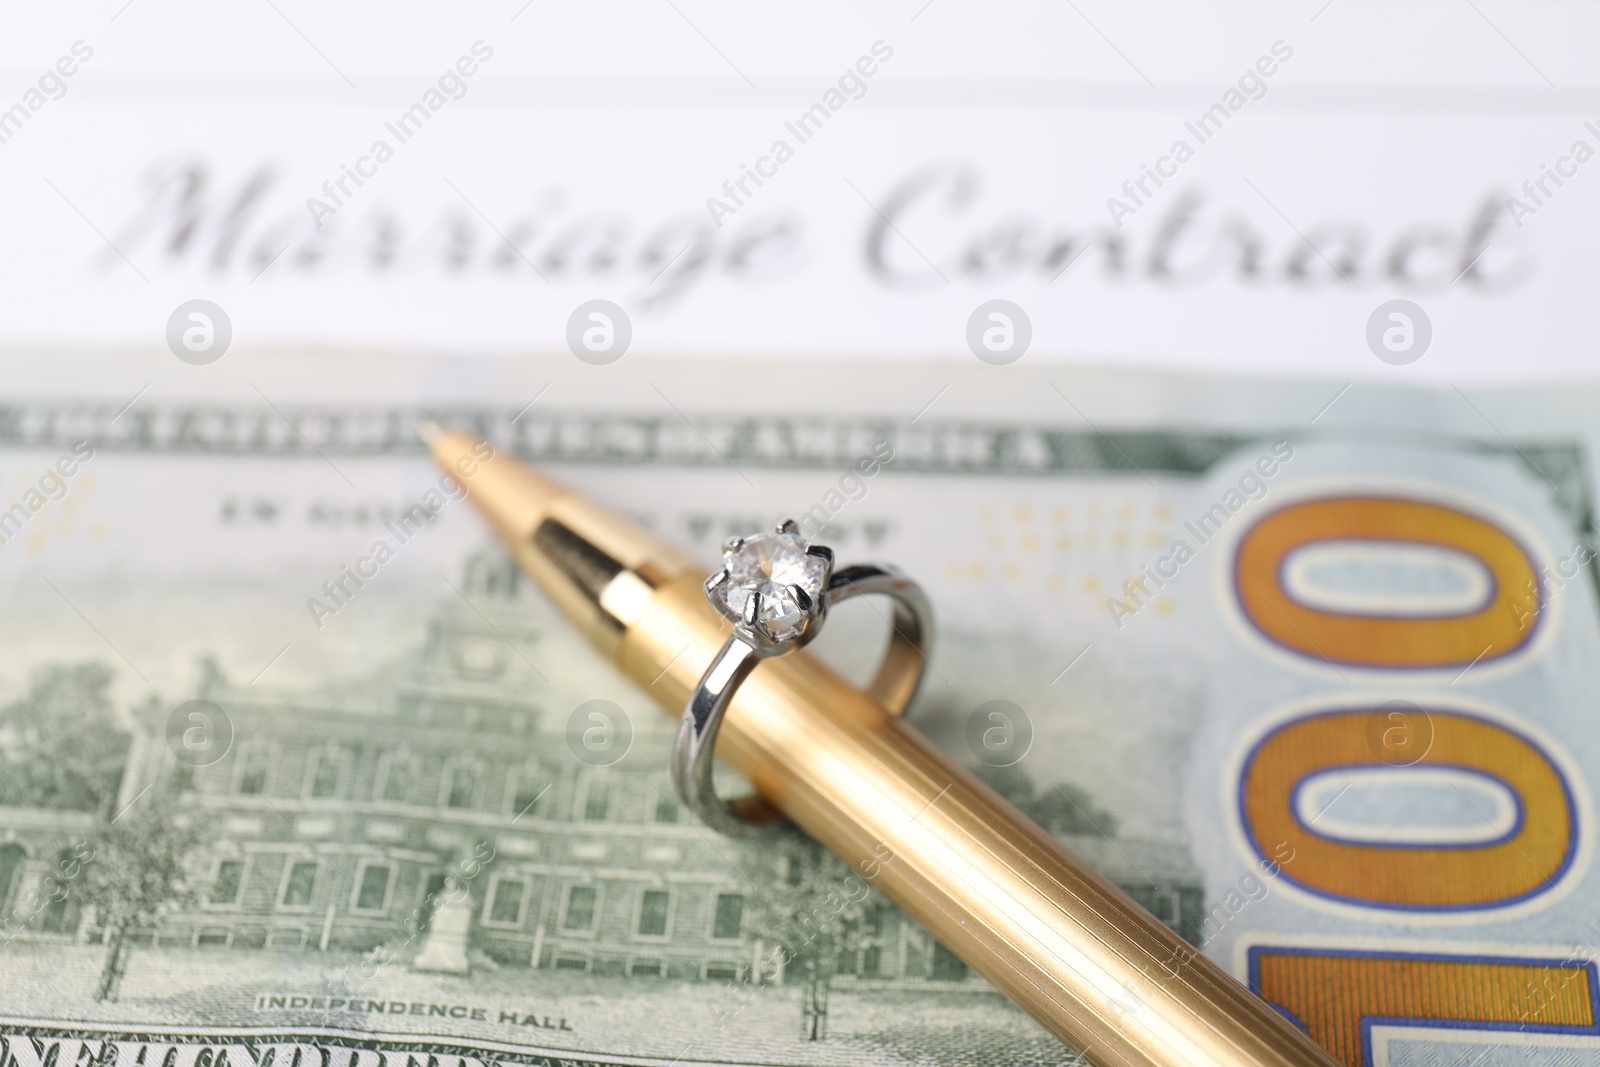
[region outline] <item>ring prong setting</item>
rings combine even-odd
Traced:
[[[728,539],[721,567],[703,582],[703,591],[713,606],[767,656],[805,644],[813,636],[826,608],[826,597],[833,570],[833,553],[822,546],[810,546],[792,518],[772,530]]]
[[[809,615],[814,614],[816,603],[806,590],[799,585],[791,584],[788,589],[801,609]]]
[[[729,571],[725,567],[710,575],[703,584],[703,589],[708,597],[712,597],[718,588],[730,579]]]

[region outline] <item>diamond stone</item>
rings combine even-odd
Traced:
[[[713,597],[733,619],[742,619],[750,595],[760,593],[759,621],[773,638],[784,641],[804,631],[808,614],[790,587],[799,587],[814,602],[820,599],[827,576],[827,563],[821,558],[806,554],[807,542],[795,533],[762,533],[745,538],[740,548],[725,555],[724,564],[729,577],[714,589]]]

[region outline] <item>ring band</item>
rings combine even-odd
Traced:
[[[893,611],[888,647],[867,692],[892,715],[902,715],[920,685],[932,636],[932,610],[919,585],[889,566],[870,564],[833,569],[831,550],[805,544],[792,520],[778,527],[776,533],[730,540],[726,547],[725,566],[705,583],[708,598],[735,626],[688,700],[673,749],[672,779],[681,801],[710,828],[732,836],[757,836],[771,829],[782,815],[762,797],[753,794],[730,802],[717,797],[713,782],[714,749],[721,722],[740,684],[762,659],[785,655],[813,640],[830,606],[859,595],[883,595],[892,599]],[[803,579],[787,586],[774,586],[772,574]],[[757,568],[740,554],[762,556]],[[763,601],[761,587],[776,593]]]

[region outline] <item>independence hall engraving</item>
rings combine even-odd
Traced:
[[[145,944],[241,950],[366,952],[387,943],[401,960],[414,960],[451,891],[467,910],[467,957],[507,965],[649,979],[732,981],[775,977],[759,924],[759,894],[785,876],[774,850],[718,838],[714,849],[676,804],[668,776],[671,724],[635,695],[627,755],[603,767],[574,755],[568,718],[598,692],[624,693],[597,662],[590,692],[580,686],[590,660],[501,554],[474,556],[461,586],[430,623],[424,648],[379,679],[303,694],[232,684],[210,669],[194,695],[224,709],[234,732],[228,754],[212,765],[194,768],[177,760],[166,739],[172,704],[152,702],[131,712],[137,724],[116,804],[119,811],[150,784],[206,811],[214,834],[195,861],[199,901],[137,936]],[[0,916],[22,938],[99,938],[92,917],[67,904],[23,914],[17,905],[94,818],[86,813],[0,807]],[[1071,835],[1062,838],[1192,941],[1199,930],[1200,881],[1169,846]],[[838,963],[860,980],[905,986],[963,981],[965,966],[897,910],[881,902],[867,911],[861,945]]]

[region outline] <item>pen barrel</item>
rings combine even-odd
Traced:
[[[739,689],[722,726],[717,751],[792,819],[1055,1034],[1102,1065],[1328,1065],[1334,1061],[1297,1029],[957,764],[813,656],[803,652],[762,662]],[[727,635],[726,625],[704,599],[699,577],[691,574],[662,585],[620,643],[618,664],[669,712],[679,712]]]
[[[1336,1063],[1309,1038],[936,748],[811,654],[803,650],[761,662],[739,687],[724,720],[716,751],[799,825],[1047,1028],[1102,1067],[1280,1067]],[[464,434],[440,434],[431,444],[436,461],[457,475],[520,566],[591,641],[675,718],[730,632],[701,590],[705,571],[672,545]]]

